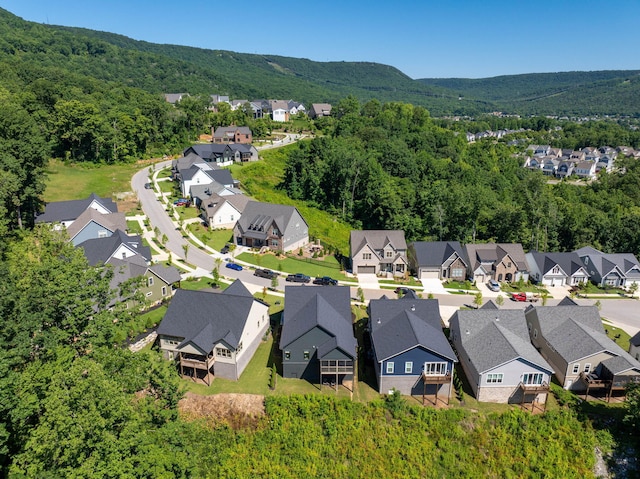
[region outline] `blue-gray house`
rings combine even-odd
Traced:
[[[353,377],[356,359],[356,340],[354,336],[350,304],[350,288],[346,286],[311,287],[287,286],[285,290],[285,307],[282,318],[283,323],[279,343],[283,359],[283,378],[300,378],[313,382],[328,383],[337,385],[342,384],[352,390]]]
[[[456,356],[443,332],[438,301],[434,299],[418,299],[407,296],[401,299],[387,299],[371,300],[368,308],[375,369],[380,393],[386,393],[394,388],[404,395],[422,395],[423,401],[427,395],[435,394],[435,405],[440,393],[449,399],[451,394],[454,362],[457,362]]]

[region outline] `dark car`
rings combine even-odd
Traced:
[[[181,199],[178,199],[173,202],[174,206],[190,206],[190,202],[189,200],[184,198],[179,198]]]
[[[299,273],[295,274],[291,274],[287,276],[286,281],[289,282],[309,283],[310,281],[310,277],[306,275]]]
[[[313,282],[313,284],[320,285],[337,285],[338,281],[330,277],[326,276],[322,277],[316,277]]]
[[[412,289],[406,287],[397,287],[394,291],[394,293],[398,294],[402,294],[403,296],[414,292]]]
[[[229,268],[237,271],[241,271],[243,268],[242,266],[236,263],[232,262],[229,262],[225,264],[226,268]]]
[[[277,276],[277,273],[271,270],[267,269],[256,269],[254,273],[254,276],[262,277],[263,278],[272,279]]]
[[[220,251],[221,254],[227,254],[230,250],[230,245],[228,244],[226,244]]]
[[[153,187],[152,183],[145,183],[144,188],[147,189],[153,189]]]

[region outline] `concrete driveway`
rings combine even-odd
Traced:
[[[433,293],[434,294],[449,294],[447,290],[444,287],[442,283],[439,279],[435,278],[425,278],[420,280],[423,286],[425,294]]]

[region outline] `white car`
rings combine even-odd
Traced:
[[[488,288],[492,291],[496,292],[500,292],[500,284],[496,281],[492,279],[490,279],[487,284]]]

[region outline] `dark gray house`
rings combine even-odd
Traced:
[[[592,247],[584,247],[574,252],[579,256],[588,272],[590,281],[602,287],[608,286],[629,288],[633,283],[640,284],[640,264],[635,256],[631,253],[604,253]]]
[[[354,336],[350,304],[350,288],[345,286],[314,287],[286,286],[285,291],[285,307],[282,318],[283,322],[279,346],[282,352],[283,362],[283,378],[300,378],[313,382],[342,384],[352,390],[352,385],[356,359],[356,340]]]
[[[435,394],[436,405],[439,394],[450,398],[452,388],[453,366],[457,360],[455,354],[443,332],[438,301],[434,299],[415,299],[407,296],[398,300],[384,298],[377,300],[371,300],[368,307],[375,370],[380,393],[387,393],[393,388],[405,395],[420,395]]]
[[[107,262],[110,258],[125,259],[129,258],[135,255],[141,255],[147,262],[151,262],[152,256],[150,247],[143,244],[142,239],[139,235],[129,235],[118,229],[109,237],[96,238],[87,240],[79,244],[78,247],[82,248],[88,261],[91,266],[96,266]]]
[[[410,268],[416,275],[419,279],[428,278],[436,278],[442,280],[446,280],[450,279],[458,281],[463,281],[467,278],[468,264],[464,251],[461,245],[458,241],[439,241],[437,242],[415,242],[409,245],[408,255]]]

